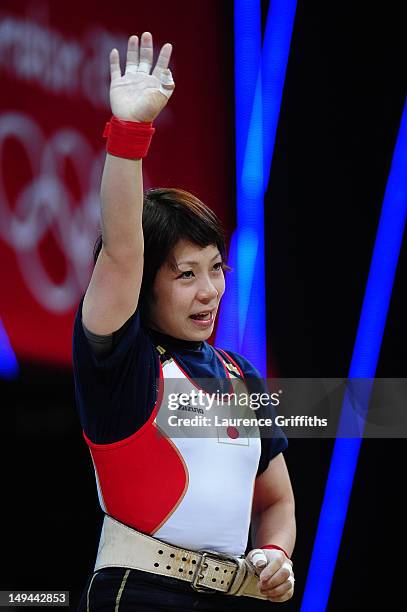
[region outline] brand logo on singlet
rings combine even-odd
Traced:
[[[177,408],[177,412],[178,410],[183,411],[192,412],[200,414],[204,414],[204,409],[196,406],[192,406],[191,404],[186,404],[184,405],[179,405]]]

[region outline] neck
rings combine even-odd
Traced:
[[[196,350],[202,348],[204,342],[197,340],[187,340],[173,337],[167,334],[152,327],[149,328],[149,334],[153,337],[155,343],[163,344],[164,346],[169,345],[175,348],[187,349],[192,350]]]

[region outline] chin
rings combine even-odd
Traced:
[[[211,335],[213,332],[214,326],[212,325],[210,329],[204,330],[196,330],[195,332],[191,332],[191,339],[194,340],[199,340],[204,341],[208,339]]]
[[[185,328],[177,330],[177,333],[171,335],[180,339],[188,341],[204,341],[209,338],[213,331],[213,325],[211,328],[206,330],[198,330],[200,329],[195,330],[190,328],[186,329]]]

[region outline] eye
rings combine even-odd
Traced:
[[[191,270],[183,272],[178,276],[178,278],[183,279],[189,279],[193,277],[193,271]]]
[[[214,269],[217,271],[221,271],[223,268],[223,262],[221,261],[214,264]]]

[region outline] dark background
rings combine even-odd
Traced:
[[[401,3],[387,3],[385,7],[370,3],[300,2],[298,6],[275,151],[266,202],[266,243],[270,246],[267,260],[268,332],[269,362],[285,376],[312,377],[346,376],[349,369],[379,217],[406,92],[406,52],[402,30]],[[400,540],[404,532],[405,502],[402,498],[400,472],[405,463],[405,440],[363,440],[328,608],[335,611],[367,609],[371,606],[401,604],[402,598],[394,568],[403,563]],[[286,457],[295,488],[299,529],[295,555],[297,597],[304,584],[303,570],[309,562],[333,444],[329,441],[291,441]],[[383,377],[406,376],[407,255],[405,240],[398,267],[376,376]],[[298,600],[291,609],[300,609]]]
[[[349,368],[377,226],[405,96],[405,35],[400,2],[374,6],[370,3],[299,2],[295,23],[279,125],[266,202],[266,243],[269,367],[283,377],[346,377]],[[94,561],[100,517],[91,462],[75,415],[71,370],[24,361],[17,381],[2,384],[3,405],[15,404],[17,434],[6,448],[3,472],[12,478],[2,506],[11,513],[4,520],[4,531],[11,536],[10,559],[2,570],[2,589],[70,589],[73,602],[78,597]],[[401,606],[402,577],[400,542],[404,531],[405,503],[402,498],[405,440],[364,440],[362,446],[328,608],[333,611],[368,609],[372,605]],[[296,496],[298,535],[295,552],[296,594],[293,601],[284,605],[285,610],[299,610],[326,480],[333,441],[291,440],[286,456]],[[378,368],[377,377],[406,376],[406,290],[407,255],[404,243],[397,272]],[[226,28],[220,69],[229,74],[227,115],[219,122],[216,137],[222,138],[225,121],[227,155],[222,168],[229,193],[233,198],[233,71],[232,2],[218,2],[217,31]],[[227,224],[233,228],[233,215],[227,212]],[[172,146],[177,147],[177,133],[173,133]],[[263,15],[267,14],[267,3],[263,1]]]

